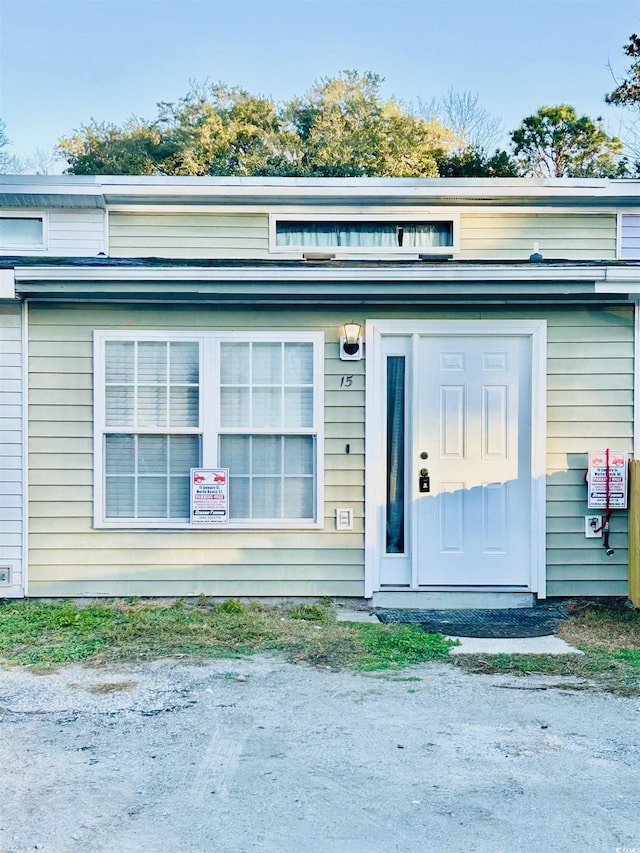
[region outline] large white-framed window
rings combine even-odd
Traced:
[[[451,255],[459,252],[459,215],[455,213],[435,214],[408,214],[404,216],[385,214],[293,214],[279,213],[269,215],[269,242],[270,252],[302,253],[307,252],[328,252],[338,254],[405,254]]]
[[[6,254],[18,252],[26,254],[33,253],[40,253],[46,251],[48,243],[48,218],[46,212],[33,212],[25,213],[4,210],[0,212],[0,253]]]
[[[323,428],[323,333],[104,331],[94,332],[95,383],[94,387],[95,453],[94,522],[97,527],[189,528],[190,472],[191,467],[229,467],[230,526],[242,528],[320,527],[321,523]]]

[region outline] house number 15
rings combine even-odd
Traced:
[[[341,388],[348,388],[352,386],[353,382],[353,375],[341,376],[340,385]]]

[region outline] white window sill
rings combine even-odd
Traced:
[[[260,532],[296,530],[324,529],[324,522],[310,521],[280,521],[233,522],[225,524],[207,526],[201,525],[192,525],[187,522],[183,523],[148,521],[125,521],[119,522],[110,520],[101,522],[94,522],[94,529],[103,530],[135,530],[148,531],[167,530],[201,532],[224,531],[253,530]]]

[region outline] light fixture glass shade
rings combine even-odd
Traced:
[[[356,323],[344,323],[344,333],[345,339],[347,344],[357,344],[360,336],[361,325]]]

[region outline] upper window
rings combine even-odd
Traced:
[[[43,250],[45,246],[45,225],[44,216],[8,215],[1,215],[0,220],[0,250],[19,250],[24,251]]]
[[[312,216],[283,214],[270,216],[271,251],[281,252],[328,251],[332,253],[367,253],[372,254],[399,253],[422,254],[451,254],[458,250],[457,218],[454,214],[443,217],[417,215],[404,218],[384,216],[334,216],[324,215]]]
[[[164,335],[96,332],[96,442],[97,480],[96,523],[118,526],[186,526],[189,517],[191,467],[229,467],[230,522],[243,526],[287,526],[314,523],[317,519],[322,392],[321,385],[322,335],[179,333]]]

